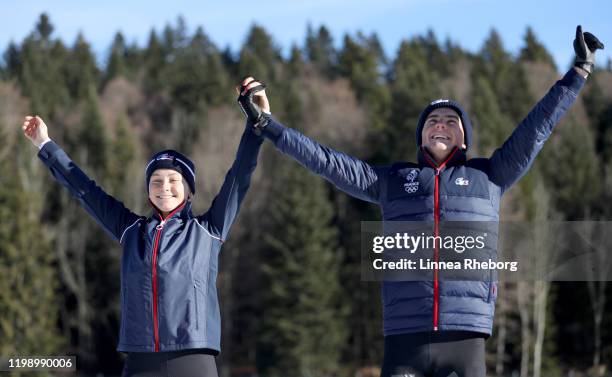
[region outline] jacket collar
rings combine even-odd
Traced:
[[[418,163],[420,167],[429,167],[441,171],[447,167],[461,165],[465,164],[467,158],[466,155],[466,151],[455,146],[445,161],[439,164],[436,163],[435,160],[426,149],[423,145],[418,150],[417,159],[418,157]]]
[[[174,217],[179,217],[184,220],[188,219],[191,215],[191,201],[186,200],[170,213],[168,215],[164,220],[168,220]],[[153,209],[152,214],[150,218],[160,221],[163,219],[161,212],[149,199],[149,203]]]

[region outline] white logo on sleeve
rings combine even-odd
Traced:
[[[466,179],[462,177],[460,177],[455,180],[455,184],[459,186],[465,186],[469,185],[469,180]]]
[[[413,168],[406,176],[406,183],[404,183],[404,190],[409,193],[414,193],[418,190],[419,186],[419,182],[417,181],[416,180],[418,176],[418,170],[414,169]]]

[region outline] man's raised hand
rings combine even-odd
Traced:
[[[47,127],[43,120],[38,116],[26,116],[23,123],[22,128],[24,134],[36,147],[40,147],[43,143],[49,140],[48,134]]]
[[[581,25],[578,25],[576,29],[576,36],[573,45],[576,56],[574,66],[582,69],[589,73],[591,73],[593,69],[595,61],[595,53],[597,49],[603,49],[604,45],[592,34],[588,32],[583,33]]]
[[[236,89],[238,96],[237,100],[241,109],[249,121],[257,128],[266,126],[260,123],[265,116],[264,113],[270,114],[270,107],[269,102],[265,93],[265,85],[256,80],[252,77],[246,77]]]

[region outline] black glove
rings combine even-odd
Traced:
[[[244,92],[245,86],[242,86],[240,92],[241,94],[238,96],[237,101],[242,111],[255,129],[260,129],[264,128],[267,123],[267,116],[258,105],[254,103],[253,98],[254,94],[265,89],[266,88],[265,84],[260,84]]]
[[[583,33],[580,25],[578,25],[576,31],[576,36],[573,45],[576,56],[574,66],[581,68],[590,73],[592,72],[595,61],[595,51],[598,49],[604,49],[604,45],[592,34],[588,32]]]

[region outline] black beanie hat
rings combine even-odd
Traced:
[[[182,154],[173,150],[165,150],[155,154],[150,160],[145,169],[145,183],[148,191],[150,178],[154,171],[158,169],[171,169],[180,173],[187,182],[190,188],[192,193],[195,193],[195,167],[192,161]]]
[[[436,109],[441,108],[449,108],[457,112],[461,120],[464,133],[464,142],[466,146],[466,149],[469,149],[472,139],[472,125],[467,114],[460,104],[455,101],[447,99],[438,99],[432,102],[421,112],[418,122],[416,132],[417,146],[420,147],[422,143],[422,131],[426,120],[429,114]]]

